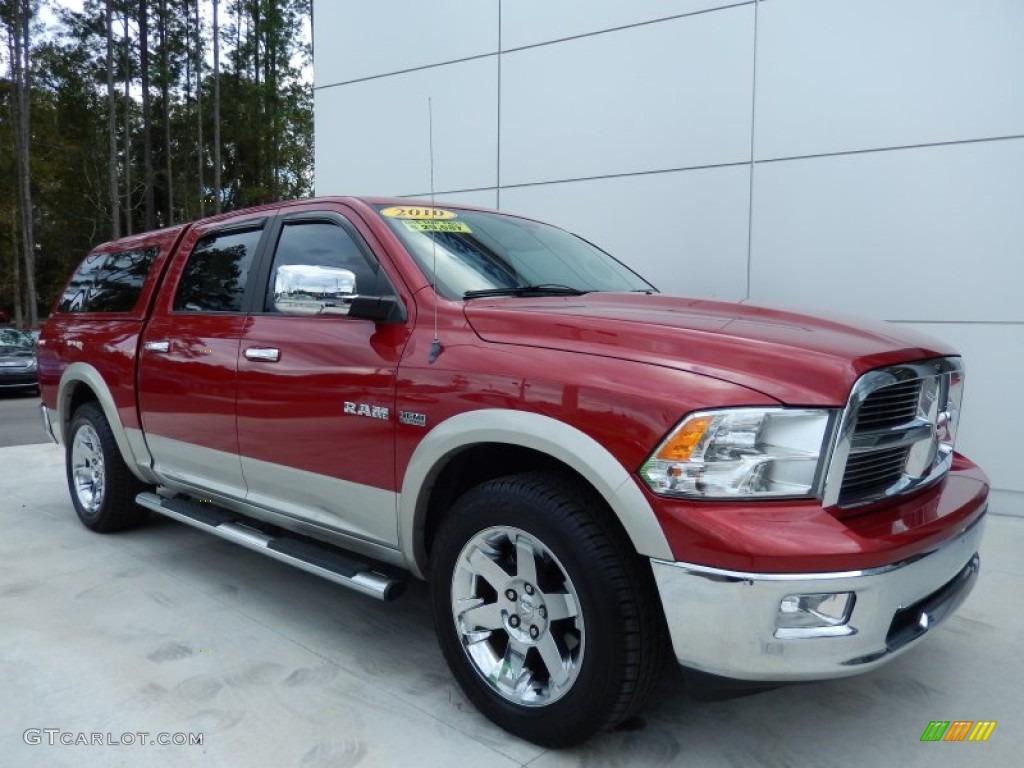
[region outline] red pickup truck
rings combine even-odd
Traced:
[[[975,583],[988,488],[984,473],[954,449],[964,379],[960,357],[944,344],[889,325],[850,324],[741,304],[669,297],[597,247],[561,229],[505,213],[400,200],[328,198],[251,209],[104,244],[77,268],[41,334],[38,356],[44,426],[65,447],[70,498],[84,525],[101,532],[129,528],[155,511],[382,600],[397,596],[407,576],[430,580],[437,635],[452,672],[470,699],[498,725],[542,745],[569,745],[616,724],[639,709],[670,649],[693,680],[744,686],[836,677],[872,669],[915,644],[959,605]]]

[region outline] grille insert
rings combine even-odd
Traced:
[[[843,479],[840,503],[845,504],[887,489],[901,479],[910,449],[909,445],[879,451],[852,455],[848,460]]]
[[[882,387],[869,394],[862,404],[857,415],[855,434],[892,428],[910,422],[917,416],[922,386],[922,380],[918,379]]]

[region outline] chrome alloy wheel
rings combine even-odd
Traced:
[[[98,512],[103,502],[105,486],[104,460],[99,436],[91,425],[85,423],[75,434],[72,446],[71,463],[75,493],[82,508],[90,515]]]
[[[548,706],[568,692],[577,678],[585,650],[585,629],[576,589],[561,563],[543,543],[520,529],[502,526],[485,529],[469,540],[460,553],[452,578],[451,599],[453,618],[464,650],[478,674],[501,696],[512,703],[525,706]]]

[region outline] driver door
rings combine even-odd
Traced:
[[[409,335],[408,322],[379,323],[338,314],[297,312],[294,297],[294,275],[351,274],[354,283],[330,289],[366,295],[395,295],[394,285],[356,224],[342,206],[288,213],[277,219],[263,269],[262,286],[242,334],[238,359],[237,426],[243,474],[248,488],[247,501],[312,524],[372,542],[395,546],[397,542],[394,439],[397,367]]]

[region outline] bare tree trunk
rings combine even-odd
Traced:
[[[148,0],[140,0],[139,7],[140,60],[143,121],[143,155],[145,186],[144,227],[146,231],[155,229],[155,170],[153,164],[151,116],[150,112],[149,73],[148,7]]]
[[[280,11],[272,1],[267,4],[265,11],[266,41],[264,52],[264,80],[266,87],[270,136],[269,159],[270,201],[276,201],[280,198],[279,183],[278,131],[278,95],[277,62],[280,33]]]
[[[30,48],[30,21],[31,11],[30,0],[17,0],[20,28],[16,35],[20,34],[20,39],[16,47],[22,59],[19,63],[20,82],[19,95],[19,110],[21,141],[19,156],[20,183],[22,204],[22,220],[25,273],[25,286],[27,295],[28,319],[30,327],[36,327],[38,323],[38,312],[35,279],[35,248],[33,232],[33,216],[30,161],[31,149],[30,110],[31,71]]]
[[[120,238],[120,207],[118,185],[117,158],[116,110],[114,90],[113,57],[113,25],[111,0],[105,1],[106,38],[107,99],[108,105],[108,166],[109,184],[108,188],[112,238],[116,239]]]
[[[199,136],[199,150],[197,154],[199,158],[199,216],[206,216],[206,142],[203,137],[203,61],[205,57],[203,49],[203,23],[199,8],[199,0],[196,0],[196,125]]]
[[[128,11],[125,7],[123,21],[123,46],[124,86],[124,137],[125,177],[125,198],[126,232],[129,236],[133,234],[132,166],[131,137],[130,125],[131,101],[130,97],[131,67],[129,24]]]
[[[220,73],[219,50],[219,27],[218,0],[213,0],[213,55],[214,77],[213,134],[214,196],[214,213],[221,213],[221,157],[220,116]]]
[[[245,11],[244,2],[236,2],[233,7],[234,11],[234,27],[235,37],[232,51],[233,63],[233,84],[235,96],[232,100],[235,145],[234,164],[229,184],[233,186],[233,200],[235,204],[246,205],[251,203],[244,191],[248,185],[247,170],[247,156],[240,148],[247,140],[251,128],[242,129],[243,124],[247,126],[252,122],[246,112],[250,99],[242,96],[242,88],[241,81],[243,69],[243,16],[245,21],[245,39],[249,40],[249,16]]]
[[[200,217],[206,217],[205,207],[207,191],[205,187],[204,170],[205,147],[203,131],[202,86],[202,75],[204,55],[202,44],[202,30],[199,0],[195,1],[196,18],[196,57],[197,111],[197,131],[198,145],[197,149],[198,167],[199,207]]]
[[[164,147],[165,155],[165,166],[167,206],[167,219],[164,225],[169,227],[174,221],[174,204],[172,158],[171,145],[169,75],[167,49],[167,0],[159,0],[159,32],[161,75],[161,94],[163,106]]]
[[[253,144],[255,149],[255,182],[262,198],[266,188],[263,145],[264,122],[263,108],[264,100],[261,96],[263,92],[261,88],[261,61],[260,52],[262,20],[259,0],[252,0],[251,13],[253,26],[252,30],[253,74],[256,97],[252,104],[255,115],[254,125],[258,127]],[[261,198],[260,202],[267,202]]]
[[[193,64],[192,31],[192,0],[181,0],[182,10],[184,14],[185,28],[184,32],[185,52],[184,60],[185,64],[185,101],[186,111],[192,107],[192,68]],[[182,203],[182,217],[185,222],[194,218],[191,214],[191,207],[187,190]],[[189,186],[189,181],[185,172],[184,179],[186,191]]]
[[[17,327],[24,327],[23,300],[20,265],[20,257],[18,245],[18,216],[13,205],[10,210],[11,256],[13,288],[14,312],[14,322]]]

